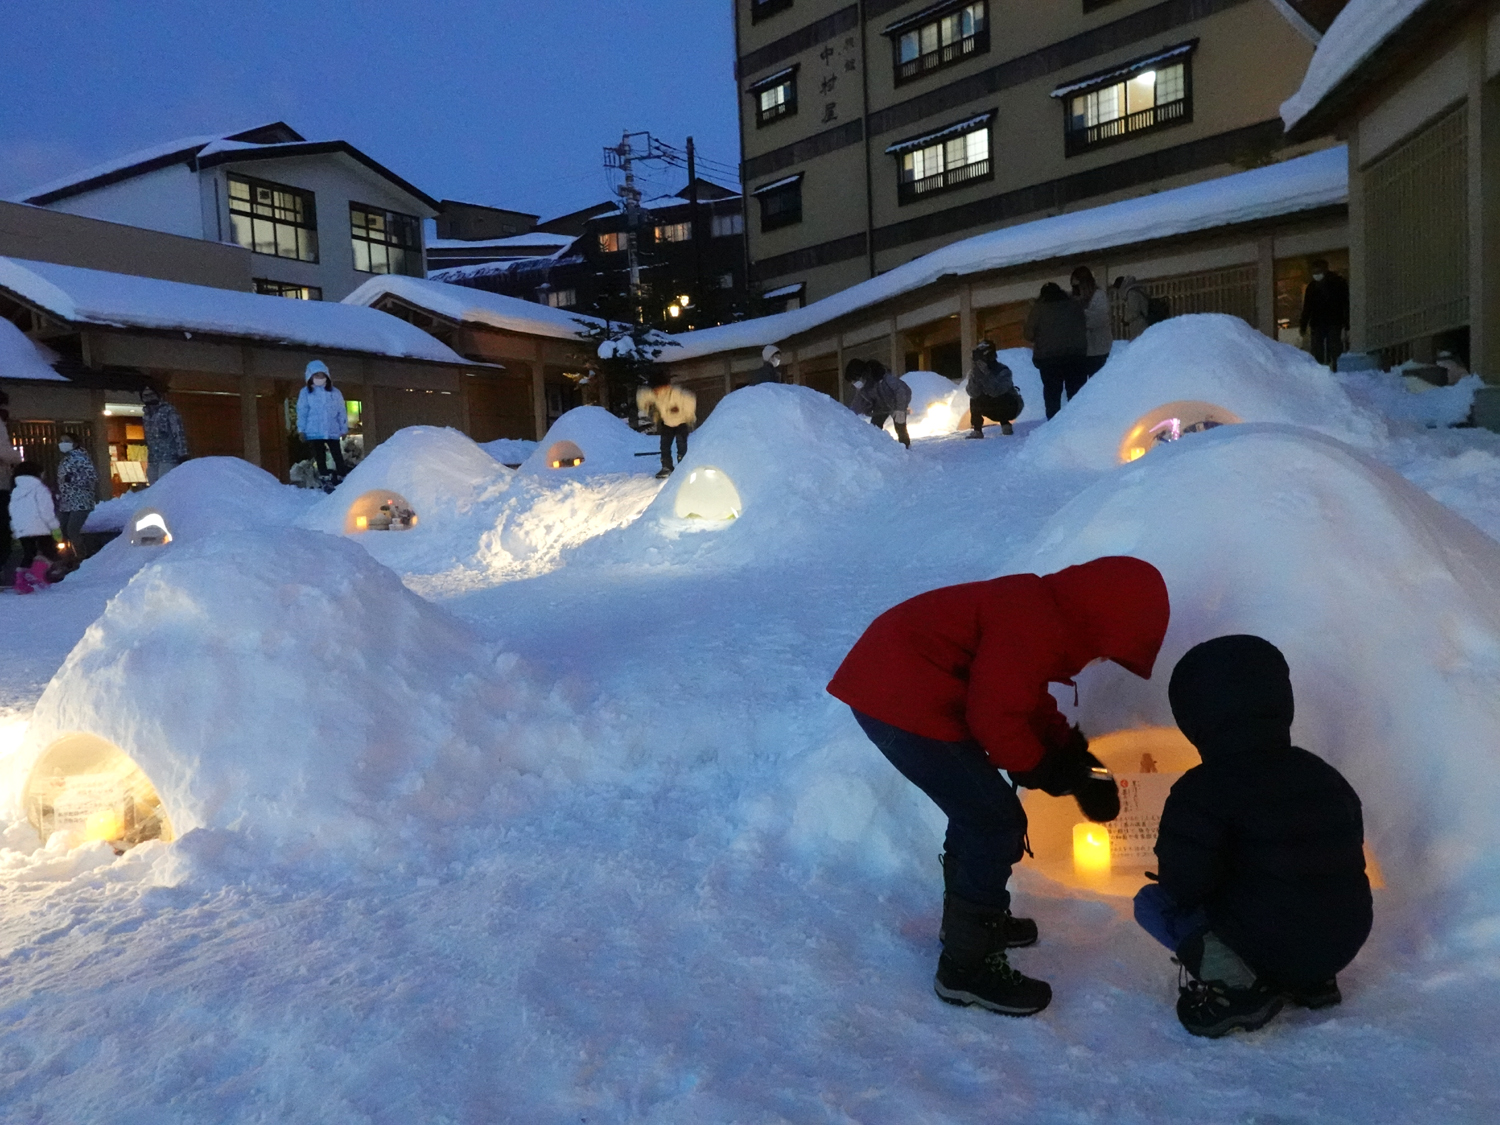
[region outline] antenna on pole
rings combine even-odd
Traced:
[[[633,160],[651,158],[653,143],[649,132],[623,132],[619,145],[604,148],[605,169],[617,168],[623,172],[622,182],[615,190],[620,197],[627,217],[627,258],[629,271],[631,300],[635,306],[638,324],[644,322],[644,311],[641,298],[640,267],[637,251],[638,231],[641,220],[641,193],[634,180]],[[645,137],[645,148],[638,152],[631,143],[634,137]]]

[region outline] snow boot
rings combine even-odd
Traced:
[[[656,475],[656,479],[665,479],[671,476],[674,470],[672,466],[667,465],[662,467],[662,468]]]
[[[19,595],[34,593],[34,585],[31,578],[30,572],[17,566],[14,572],[13,583],[15,592]]]
[[[966,439],[983,439],[984,435],[983,430],[978,428],[974,428],[966,435]]]
[[[51,583],[49,573],[52,562],[44,557],[39,556],[32,563],[28,572],[33,586],[37,589],[46,589]]]
[[[1012,423],[1008,422],[1003,422],[1001,425],[1001,433],[1008,436],[1014,434]]]
[[[1037,943],[1039,935],[1038,927],[1033,919],[1013,916],[1008,909],[1001,914],[995,914],[987,919],[986,924],[994,928],[995,948],[1022,948],[1031,946]],[[944,941],[950,914],[949,901],[952,896],[949,863],[946,853],[941,853],[938,858],[944,874],[944,913],[939,934],[940,942]],[[958,903],[965,903],[963,899],[958,899]]]
[[[949,895],[945,900],[942,949],[934,982],[935,993],[945,1002],[960,1006],[979,1006],[999,1014],[1021,1016],[1034,1014],[1048,1007],[1052,994],[1049,984],[1026,976],[1010,966],[1000,934],[1009,912],[979,905]]]
[[[1254,971],[1211,930],[1187,940],[1179,950],[1179,964],[1191,977],[1186,984],[1180,984],[1177,1015],[1184,1028],[1196,1036],[1217,1038],[1237,1030],[1254,1031],[1263,1026],[1278,1014],[1286,1000],[1282,995],[1258,979]]]
[[[1283,995],[1288,1003],[1310,1010],[1317,1010],[1341,1004],[1342,997],[1336,976],[1309,986],[1301,986],[1284,990]]]

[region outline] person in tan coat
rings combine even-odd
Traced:
[[[660,448],[662,470],[656,475],[663,479],[673,472],[672,445],[675,440],[678,463],[686,456],[688,436],[696,421],[696,396],[690,391],[674,384],[665,372],[658,370],[651,374],[648,385],[637,392],[638,412],[655,420],[661,443]]]

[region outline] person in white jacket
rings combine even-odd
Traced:
[[[658,370],[650,375],[647,387],[640,388],[637,393],[637,405],[639,413],[655,420],[660,437],[661,471],[657,474],[659,478],[665,478],[673,472],[672,445],[675,440],[678,463],[686,456],[688,435],[696,421],[696,396],[690,391],[674,384],[665,372]]]
[[[1107,294],[1098,287],[1095,277],[1087,266],[1080,265],[1071,272],[1072,295],[1083,306],[1085,317],[1086,349],[1085,381],[1103,367],[1109,357],[1113,340],[1110,303]]]
[[[8,508],[13,533],[22,546],[22,561],[15,573],[14,583],[18,593],[30,593],[34,587],[48,585],[48,572],[50,565],[58,560],[57,542],[62,536],[50,491],[40,478],[42,468],[37,462],[23,461],[14,469],[14,481]]]
[[[334,386],[327,366],[322,360],[313,360],[306,365],[304,386],[299,394],[296,411],[298,433],[309,446],[319,474],[324,472],[325,451],[331,460],[334,482],[341,481],[348,471],[342,454],[341,439],[348,432],[347,409],[342,393]]]

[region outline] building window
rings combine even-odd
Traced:
[[[626,251],[631,248],[631,236],[629,232],[623,231],[612,231],[598,234],[599,248],[602,253],[612,253]]]
[[[763,233],[798,223],[802,220],[801,190],[803,174],[799,173],[759,188],[754,193],[761,206],[761,229]]]
[[[727,272],[720,275],[717,280],[717,287],[722,290],[732,290],[735,286],[735,281],[733,272]]]
[[[713,215],[711,233],[713,237],[725,237],[742,235],[744,229],[743,214],[739,212],[729,214]]]
[[[572,288],[548,290],[542,294],[542,303],[554,308],[573,308],[577,302],[576,289]]]
[[[794,0],[750,0],[751,16],[753,23],[757,23],[791,7]]]
[[[322,287],[304,285],[261,278],[256,278],[253,283],[257,294],[304,300],[322,300]]]
[[[895,55],[895,84],[899,85],[917,79],[930,72],[988,51],[990,47],[986,0],[962,4],[944,4],[895,23],[885,29],[885,34],[891,38]]]
[[[1084,79],[1054,91],[1054,96],[1064,100],[1066,109],[1066,153],[1070,156],[1147,132],[1191,121],[1191,79],[1189,54],[1195,42],[1091,79]]]
[[[986,114],[929,135],[902,142],[886,150],[899,159],[898,202],[905,204],[932,194],[992,178],[993,168],[990,153],[989,122],[993,114]]]
[[[351,202],[349,206],[355,270],[362,272],[424,276],[420,220],[415,217]]]
[[[318,242],[314,193],[283,185],[228,175],[229,208],[232,234],[238,244],[256,253],[314,263],[318,261]]]
[[[797,70],[795,66],[770,76],[751,86],[749,91],[756,103],[756,121],[758,129],[797,113]]]
[[[656,243],[673,243],[690,241],[692,237],[692,227],[690,222],[683,222],[679,223],[658,225],[655,229]]]

